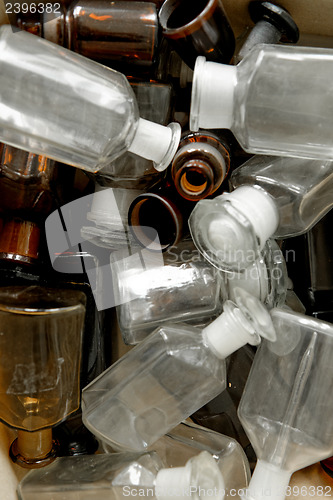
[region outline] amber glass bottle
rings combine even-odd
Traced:
[[[230,153],[228,145],[220,140],[218,136],[206,131],[191,133],[186,133],[181,139],[178,150],[172,162],[171,175],[177,192],[183,197],[189,200],[197,201],[213,194],[219,188],[229,172],[230,164]]]

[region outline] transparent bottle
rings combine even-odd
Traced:
[[[168,166],[178,146],[180,135],[180,124],[174,123],[167,127],[139,118],[138,106],[132,90],[124,75],[24,31],[14,32],[10,26],[1,26],[0,31],[1,56],[0,61],[1,78],[0,83],[0,138],[3,142],[65,163],[95,172],[99,170],[126,151],[130,151],[153,161],[157,170],[163,170]]]
[[[225,193],[212,200],[202,200],[197,204],[190,217],[189,224],[195,244],[207,259],[215,265],[228,270],[237,270],[247,268],[257,257],[269,237],[283,239],[303,234],[309,230],[329,211],[333,204],[331,194],[333,182],[333,163],[329,161],[313,160],[298,158],[267,157],[255,156],[233,172],[229,182],[234,190],[230,193]]]
[[[20,482],[18,489],[19,500],[41,499],[46,500],[88,500],[96,496],[101,500],[131,496],[149,496],[159,500],[190,494],[196,500],[209,491],[223,492],[224,486],[224,479],[213,456],[208,451],[204,451],[189,460],[181,467],[167,468],[155,452],[151,452],[140,455],[127,453],[102,454],[86,457],[59,458],[56,462],[43,471],[33,471]],[[216,498],[223,498],[221,493],[219,497],[215,493]]]
[[[181,139],[178,150],[173,159],[171,169],[171,174],[173,181],[178,193],[186,199],[190,200],[197,201],[213,194],[221,185],[228,173],[230,166],[230,152],[228,146],[221,141],[216,135],[203,131],[195,133],[186,133]]]
[[[96,379],[83,390],[82,400],[83,420],[85,424],[98,438],[116,448],[141,451],[152,445],[155,441],[221,392],[226,385],[224,358],[248,342],[256,346],[260,341],[260,334],[274,339],[275,335],[268,312],[261,302],[241,290],[238,299],[239,306],[230,301],[224,302],[224,312],[215,320],[202,330],[185,324],[167,324],[157,329]]]
[[[96,175],[97,182],[103,186],[109,187],[147,190],[157,182],[163,174],[155,169],[152,160],[149,160],[130,152],[126,152],[108,165],[100,170]],[[136,97],[140,116],[144,119],[163,125],[168,125],[172,113],[174,98],[173,87],[169,84],[160,83],[156,81],[140,82],[129,79],[131,87]]]
[[[198,258],[198,252],[191,241],[183,241],[176,247],[172,247],[165,252],[163,261],[143,270],[141,260],[135,268],[126,258],[112,262],[112,274],[114,278],[114,284],[119,301],[117,312],[118,321],[124,344],[137,344],[145,338],[156,328],[167,322],[184,322],[194,324],[207,323],[213,319],[222,312],[222,304],[225,297],[222,278],[217,270],[211,266],[203,259]]]
[[[230,355],[226,360],[227,385],[225,390],[201,408],[191,415],[191,421],[204,427],[208,433],[212,434],[212,439],[216,432],[234,439],[242,447],[247,457],[251,471],[253,470],[256,462],[256,457],[247,435],[238,417],[237,411],[242,394],[252,365],[256,350],[253,346],[247,344]],[[156,448],[157,444],[152,445]]]
[[[284,499],[287,493],[287,486],[293,472],[332,455],[333,447],[333,424],[332,420],[333,402],[329,396],[331,392],[333,343],[333,328],[331,324],[308,316],[276,308],[270,312],[277,335],[276,343],[264,341],[258,350],[239,407],[239,416],[259,459],[244,498],[259,500],[265,498]]]
[[[231,489],[235,493],[235,497],[239,498],[238,493],[241,489],[248,485],[250,474],[249,463],[240,444],[234,439],[186,420],[178,425],[168,433],[157,440],[149,450],[156,451],[159,456],[168,467],[181,467],[190,459],[198,455],[203,451],[207,451],[214,457],[223,477],[225,485],[224,490],[225,496],[229,496]],[[108,445],[102,442],[103,450],[107,453],[112,453],[115,451]]]
[[[81,292],[32,286],[0,288],[0,322],[2,335],[0,337],[0,417],[3,423],[18,430],[18,438],[11,444],[10,453],[12,460],[20,466],[28,468],[41,467],[53,461],[57,453],[57,443],[52,440],[52,427],[78,409],[80,402],[80,389],[79,385],[82,335],[85,311],[85,296]]]
[[[244,150],[251,153],[326,159],[333,159],[332,133],[333,117],[331,111],[333,100],[333,92],[330,82],[333,60],[333,51],[330,49],[259,44],[253,48],[237,66],[229,66],[207,61],[201,55],[197,60],[193,78],[190,118],[190,129],[196,132],[199,128],[230,128]]]
[[[238,287],[242,288],[252,294],[260,300],[269,308],[282,306],[285,302],[287,297],[288,277],[285,259],[276,241],[272,239],[268,239],[258,258],[241,273],[235,272],[231,272],[223,273],[226,284],[226,296],[231,300],[235,300],[234,294]]]

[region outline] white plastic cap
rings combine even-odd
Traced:
[[[286,496],[286,489],[289,483],[291,475],[293,471],[282,470],[276,466],[262,460],[258,460],[249,484],[248,488],[244,490],[244,493],[241,498],[245,500],[284,500]]]
[[[257,186],[240,186],[230,193],[225,193],[221,195],[221,199],[228,200],[242,215],[248,219],[251,224],[256,235],[259,240],[259,249],[262,250],[267,241],[275,232],[278,226],[279,220],[279,213],[274,199],[264,190]],[[228,233],[224,235],[224,221],[221,219],[221,226],[218,225],[219,221],[215,221],[207,232],[214,238],[216,234],[223,239],[223,244],[226,245],[226,240]]]
[[[196,61],[193,78],[190,115],[190,130],[196,131],[200,128],[210,129],[215,128],[231,128],[233,122],[234,90],[237,80],[237,70],[236,66],[228,65],[206,61],[205,57],[199,56]]]
[[[229,301],[225,301],[223,313],[216,319],[206,327],[203,329],[202,333],[204,341],[213,351],[217,357],[224,359],[237,350],[248,343],[252,345],[258,345],[260,342],[260,337],[239,308],[233,303],[233,302]]]
[[[140,118],[139,120],[134,138],[128,150],[128,151],[154,162],[154,166],[156,170],[161,171],[165,170],[171,162],[177,150],[180,141],[181,131],[181,125],[175,122],[165,126]]]
[[[215,460],[211,454],[204,450],[198,455],[190,459],[184,467],[178,467],[165,469],[161,469],[157,474],[155,481],[155,495],[158,500],[168,500],[172,497],[175,498],[188,498],[189,496],[194,500],[198,499],[204,496],[211,498],[215,498],[219,500],[223,500],[225,484],[222,474]]]

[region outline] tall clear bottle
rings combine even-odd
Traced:
[[[137,103],[131,87],[124,75],[24,31],[16,32],[9,26],[1,26],[0,31],[1,56],[0,61],[0,140],[13,146],[52,158],[64,163],[96,172],[126,151],[132,152],[153,161],[157,170],[163,170],[168,166],[178,146],[180,135],[180,125],[174,122],[167,127],[140,118]]]
[[[167,324],[157,329],[102,374],[84,389],[82,398],[83,420],[85,424],[98,438],[116,448],[141,451],[153,444],[157,439],[174,427],[220,393],[225,387],[226,380],[224,359],[230,354],[246,343],[257,345],[260,341],[260,334],[274,339],[275,335],[268,312],[260,301],[243,292],[239,294],[239,306],[230,301],[225,302],[223,314],[202,330],[185,324]]]
[[[284,499],[288,492],[287,487],[293,472],[332,455],[333,447],[333,424],[332,420],[333,402],[331,395],[333,343],[333,328],[331,324],[305,315],[276,308],[271,311],[271,316],[277,335],[276,343],[263,341],[256,354],[239,407],[239,416],[259,459],[244,498],[259,500],[266,498]]]
[[[333,183],[333,162],[309,159],[254,156],[239,168],[234,171],[229,181],[234,190],[230,193],[225,193],[212,200],[202,200],[197,204],[190,217],[189,224],[195,244],[207,259],[215,265],[224,269],[237,270],[246,268],[255,260],[269,237],[283,239],[303,234],[309,230],[330,210],[333,204],[331,194]]]
[[[333,104],[333,91],[330,82],[333,65],[333,51],[329,49],[259,44],[253,48],[237,66],[224,65],[207,61],[201,56],[197,58],[193,79],[190,124],[191,130],[196,131],[200,128],[227,128],[231,130],[245,151],[252,153],[313,158],[333,159],[332,131],[333,127],[333,115],[331,111]]]

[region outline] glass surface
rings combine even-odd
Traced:
[[[156,440],[222,391],[225,387],[225,362],[217,358],[203,342],[200,329],[182,324],[174,325],[170,324],[157,329],[142,342],[124,356],[84,389],[82,396],[83,422],[98,438],[116,448],[140,451],[153,444]]]
[[[333,64],[333,50],[311,47],[298,47],[275,45],[257,45],[237,67],[237,82],[235,90],[234,117],[232,129],[243,148],[247,151],[253,153],[313,158],[333,159],[333,90],[330,84]]]
[[[146,3],[131,1],[115,1],[111,3],[107,0],[80,0],[72,2],[67,12],[66,17],[66,29],[68,48],[90,58],[106,62],[124,63],[128,65],[151,66],[155,61],[159,37],[159,27],[156,6],[152,3]]]
[[[259,459],[272,465],[275,469],[293,472],[332,455],[333,447],[333,423],[331,417],[333,409],[332,399],[327,396],[331,394],[333,343],[333,328],[331,324],[300,314],[280,309],[272,309],[271,314],[277,334],[277,340],[274,344],[264,340],[257,353],[241,401],[239,411],[240,419],[249,437]]]
[[[127,150],[133,139],[138,118],[138,110],[134,95],[125,76],[90,60],[26,32],[15,32],[8,26],[1,26],[0,31],[1,56],[0,61],[0,137],[5,143],[49,157],[70,165],[78,166],[91,171],[96,171]]]
[[[196,324],[208,322],[221,313],[224,294],[222,279],[218,271],[204,260],[199,258],[198,253],[191,243],[183,243],[171,248],[164,254],[164,264],[157,261],[155,265],[143,270],[141,260],[136,268],[126,259],[117,261],[112,265],[116,294],[119,298],[119,306],[117,306],[117,313],[119,324],[123,339],[126,344],[135,344],[141,341],[157,327],[167,322],[189,322]]]
[[[56,290],[32,286],[28,287],[10,287],[0,289],[0,323],[1,327],[0,346],[0,419],[6,424],[15,428],[30,431],[46,428],[55,425],[79,407],[80,396],[79,385],[81,350],[81,341],[85,310],[85,298],[82,293],[74,291]]]
[[[279,238],[293,237],[308,231],[330,210],[333,205],[332,197],[333,177],[333,161],[313,160],[298,158],[288,158],[263,156],[254,156],[234,171],[230,178],[230,184],[234,189],[242,185],[259,185],[273,198],[279,212],[279,225],[272,237]]]

